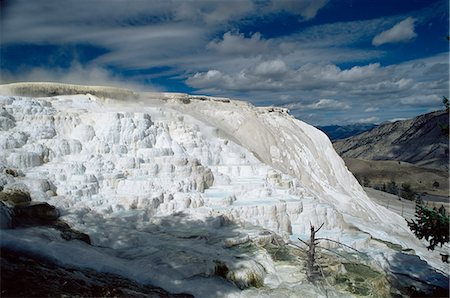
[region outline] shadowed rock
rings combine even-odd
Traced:
[[[66,223],[58,219],[60,215],[59,211],[53,206],[45,202],[36,202],[32,201],[29,193],[17,190],[16,191],[4,192],[0,192],[0,213],[1,217],[0,226],[1,229],[18,228],[37,226],[47,226],[55,229],[61,232],[61,237],[66,240],[79,240],[91,245],[90,237],[86,234],[73,229]]]
[[[192,295],[186,294],[171,294],[163,289],[149,285],[143,285],[122,277],[112,274],[96,272],[95,270],[64,267],[40,256],[10,250],[6,248],[1,248],[1,296],[4,297],[119,297],[165,297],[169,298],[174,297],[193,297]]]

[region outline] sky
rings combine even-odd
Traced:
[[[443,108],[442,97],[449,94],[449,5],[447,0],[222,0],[215,1],[137,0],[0,0],[0,83],[28,81],[50,81],[94,85],[107,85],[120,86],[140,91],[182,92],[234,98],[248,101],[258,106],[269,105],[287,107],[292,115],[313,125],[364,123],[376,123],[408,118],[424,113]]]

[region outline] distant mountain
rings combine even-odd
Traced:
[[[403,161],[415,164],[419,166],[444,170],[448,170],[449,166],[448,162],[449,158],[448,131],[449,115],[448,111],[443,110],[421,115],[412,119],[393,122],[394,123],[384,123],[371,130],[349,138],[335,142],[334,146],[337,152],[343,157],[357,158],[371,160],[396,160]]]
[[[354,136],[364,132],[372,129],[376,127],[378,125],[372,124],[352,124],[348,125],[344,125],[342,126],[336,125],[322,126],[316,127],[322,131],[333,141],[339,140]]]

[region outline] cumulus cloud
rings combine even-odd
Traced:
[[[281,58],[269,60],[256,59],[242,68],[236,67],[225,69],[216,69],[204,72],[198,72],[188,77],[187,83],[201,92],[220,95],[242,97],[244,93],[246,98],[251,98],[254,103],[262,105],[273,104],[288,107],[293,115],[316,124],[329,124],[331,120],[337,123],[353,123],[361,120],[361,113],[371,113],[370,117],[378,117],[378,121],[384,121],[398,116],[399,111],[413,111],[411,107],[421,108],[425,111],[440,108],[442,95],[448,94],[449,85],[448,74],[448,52],[430,57],[387,66],[382,66],[376,63],[343,69],[333,64],[307,63],[297,68],[293,68]],[[347,113],[350,106],[352,113]]]
[[[275,59],[277,60],[273,60],[265,61],[259,64],[254,68],[253,73],[258,76],[267,77],[271,77],[271,78],[279,76],[284,76],[289,70],[285,63],[280,59]]]
[[[212,70],[205,72],[197,72],[192,77],[188,78],[186,82],[193,87],[200,88],[225,88],[242,91],[249,90],[291,90],[296,89],[311,90],[323,88],[332,88],[339,84],[354,83],[370,79],[374,79],[383,74],[384,70],[380,66],[380,64],[371,64],[364,66],[357,66],[343,70],[337,66],[332,64],[316,64],[310,63],[303,65],[297,69],[289,68],[283,60],[279,59],[262,61],[250,67],[241,70],[240,72],[227,74],[216,70]],[[210,79],[214,76],[214,80]]]
[[[215,40],[208,43],[207,48],[215,51],[221,54],[230,55],[244,55],[242,56],[256,55],[266,53],[269,51],[269,42],[261,39],[261,34],[257,32],[253,34],[250,38],[246,38],[243,34],[238,33],[234,34],[230,32],[226,32],[221,40]]]
[[[410,40],[416,37],[417,35],[414,30],[415,19],[409,17],[387,30],[382,32],[374,37],[372,41],[372,45],[379,46],[383,44],[390,43],[405,42]]]

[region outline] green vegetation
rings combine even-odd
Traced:
[[[440,208],[440,211],[427,208],[427,207],[416,204],[416,214],[417,220],[413,220],[407,221],[410,228],[419,239],[425,238],[430,244],[426,247],[430,250],[433,250],[438,245],[442,246],[445,243],[449,242],[449,218],[446,214],[445,208]]]
[[[391,180],[386,186],[386,192],[396,195],[400,194],[399,193],[399,188],[395,181],[393,180]]]
[[[340,274],[335,277],[335,282],[337,286],[341,285],[345,291],[349,292],[359,297],[389,297],[390,295],[389,291],[390,287],[385,275],[372,269],[367,265],[356,263],[349,263],[343,263],[346,274]]]
[[[416,193],[411,189],[411,185],[407,183],[404,183],[400,186],[402,186],[400,194],[401,197],[405,199],[413,201],[415,199]]]
[[[407,183],[402,183],[400,188],[397,183],[393,180],[387,183],[389,184],[383,183],[383,185],[374,185],[374,188],[378,190],[393,194],[401,197],[407,200],[414,201],[417,193],[412,189],[411,184]]]
[[[402,246],[391,242],[376,238],[372,238],[372,240],[382,243],[383,243],[390,248],[394,250],[399,252],[403,251],[403,247]]]

